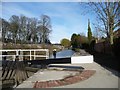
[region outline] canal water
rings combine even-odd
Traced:
[[[72,50],[64,50],[56,53],[56,58],[62,58],[71,57],[75,52]],[[50,57],[50,58],[54,58],[52,54]]]

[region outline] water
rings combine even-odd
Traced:
[[[60,58],[71,57],[75,52],[71,50],[64,50],[56,53],[56,58]],[[51,55],[50,58],[53,58],[53,55]]]

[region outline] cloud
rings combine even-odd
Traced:
[[[3,2],[80,2],[82,0],[0,0]]]
[[[3,2],[100,2],[101,0],[0,0]],[[104,2],[109,2],[107,1],[112,2],[114,1],[115,2],[119,2],[119,0],[102,0],[103,3]]]
[[[5,19],[9,19],[11,16],[12,15],[18,15],[22,14],[28,17],[36,17],[34,18],[40,17],[41,14],[45,14],[49,16],[50,16],[52,24],[52,27],[53,31],[50,37],[50,40],[53,42],[60,42],[61,39],[66,38],[70,39],[71,35],[74,33],[82,33],[86,32],[87,28],[87,18],[81,15],[81,9],[79,7],[79,3],[65,3],[61,2],[60,4],[60,2],[49,3],[42,2],[41,4],[41,2],[37,3],[34,2],[34,3],[25,2],[21,3],[10,3],[6,2],[1,6],[3,6],[2,11],[3,16]]]
[[[0,17],[2,17],[2,4],[0,2]]]
[[[2,3],[2,17],[6,19],[10,18],[12,15],[24,15],[30,17],[35,17],[36,15],[29,11],[25,10],[25,9],[20,7],[20,6],[17,5],[12,3],[13,4],[9,3]]]

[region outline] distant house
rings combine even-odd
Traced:
[[[115,33],[113,33],[115,38],[116,38],[120,37],[120,28],[117,30],[113,32]]]
[[[57,44],[51,44],[54,46],[60,49],[61,49],[65,48],[60,44],[56,43]]]

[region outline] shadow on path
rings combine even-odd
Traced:
[[[94,61],[102,66],[111,72],[115,75],[119,77],[120,77],[120,70],[118,60],[118,58],[114,56],[105,54],[97,53],[93,53],[94,57]]]
[[[50,65],[47,67],[52,67],[63,68],[67,70],[83,70],[85,68],[78,66],[71,66],[59,65]]]

